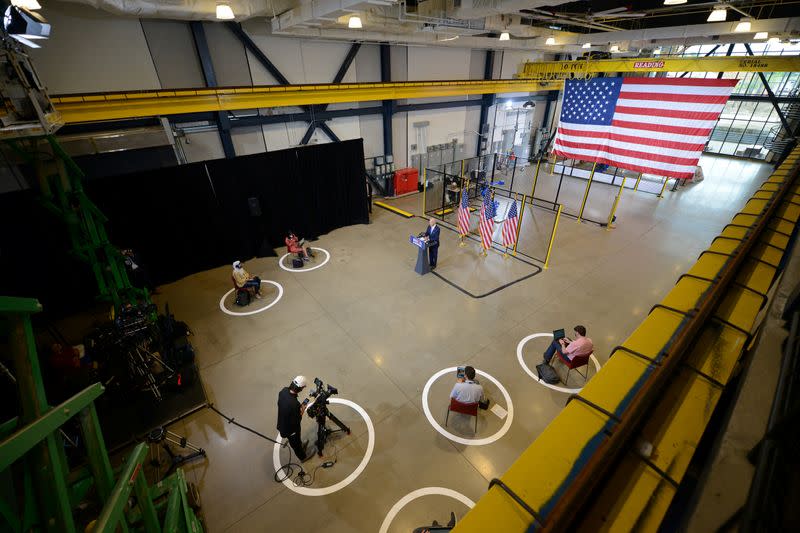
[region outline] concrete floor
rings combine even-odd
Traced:
[[[706,180],[659,199],[653,195],[626,191],[618,211],[617,228],[610,231],[566,218],[561,220],[549,269],[482,299],[471,298],[432,275],[421,277],[414,273],[415,254],[407,238],[426,227],[420,218],[406,219],[375,207],[371,224],[338,229],[312,244],[330,251],[330,263],[312,272],[289,272],[279,269],[276,257],[247,261],[250,272],[280,283],[285,290],[281,301],[261,314],[232,317],[220,312],[219,299],[229,288],[229,266],[202,272],[161,288],[158,304],[168,301],[174,314],[193,328],[197,360],[211,402],[241,423],[272,436],[275,432],[277,392],[298,374],[319,378],[339,388],[339,396],[363,406],[375,428],[374,450],[364,471],[351,483],[336,493],[316,497],[300,495],[273,480],[273,445],[229,424],[208,409],[170,427],[208,451],[208,460],[187,467],[189,478],[198,484],[209,532],[324,528],[328,532],[377,532],[389,511],[404,496],[425,486],[454,489],[475,502],[485,493],[490,479],[501,475],[562,408],[567,395],[544,388],[525,374],[516,359],[516,344],[527,335],[582,323],[587,327],[599,361],[604,364],[611,348],[624,340],[736,212],[771,169],[766,165],[716,157],[702,158]],[[482,446],[457,444],[434,430],[423,412],[422,391],[431,376],[440,370],[467,363],[499,380],[513,402],[513,422],[502,438]],[[475,243],[458,249],[456,233],[442,231],[439,271],[478,291],[534,272],[533,267],[493,254],[485,262],[490,274],[482,273]],[[362,460],[370,442],[367,423],[350,407],[332,404],[331,410],[352,428],[352,435],[335,438],[325,455],[338,461],[332,469],[316,471],[313,488],[327,487],[348,477]],[[468,509],[464,503],[442,495],[428,495],[408,503],[392,522],[388,531],[406,532],[433,519],[446,522],[451,510],[461,517]],[[454,375],[448,373],[430,385],[431,414],[442,424]],[[480,413],[477,438],[490,437],[506,422],[488,411]],[[524,355],[529,367],[537,364],[548,341],[537,338],[526,345]],[[473,438],[471,421],[451,417],[449,431],[465,438]],[[561,188],[564,204],[583,192],[584,183],[572,178]],[[483,378],[492,402],[511,410],[497,386]],[[617,193],[609,185],[596,186],[598,204]],[[303,420],[304,436],[313,440],[317,426],[308,417]],[[534,223],[523,224],[523,238],[540,239]],[[417,194],[398,202],[417,212],[420,206]],[[541,188],[552,187],[555,178],[540,173]],[[309,472],[324,460],[316,458],[305,464]]]

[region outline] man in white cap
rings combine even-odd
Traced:
[[[312,455],[307,453],[308,441],[301,441],[301,420],[305,410],[305,405],[301,405],[297,398],[298,394],[307,386],[307,380],[305,376],[299,375],[293,379],[289,386],[282,389],[279,394],[278,399],[278,418],[277,427],[282,438],[287,438],[298,459],[303,462],[309,459]]]
[[[233,268],[232,277],[237,289],[245,289],[257,298],[261,299],[261,281],[259,277],[253,276],[244,268],[244,264],[237,260],[233,264]]]

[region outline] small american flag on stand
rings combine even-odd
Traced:
[[[508,213],[507,217],[504,222],[502,231],[503,243],[504,247],[513,247],[517,239],[518,214],[516,201],[513,201]]]
[[[484,196],[484,201],[482,206],[479,226],[480,228],[481,240],[483,248],[487,249],[491,248],[494,223],[495,210],[493,201],[490,194],[488,192]]]
[[[619,77],[607,77],[588,80],[566,80],[561,114],[554,144],[553,154],[566,158],[613,165],[620,168],[671,178],[691,179],[694,175],[700,155],[738,79]]]
[[[470,229],[470,214],[467,190],[463,189],[461,196],[461,201],[459,206],[458,217],[459,230],[462,237],[468,234]]]

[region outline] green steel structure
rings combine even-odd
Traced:
[[[134,288],[129,280],[120,251],[110,243],[105,227],[108,220],[94,203],[86,195],[82,183],[84,176],[83,172],[58,143],[55,137],[51,136],[12,140],[7,141],[36,172],[42,206],[63,221],[68,229],[73,255],[90,266],[96,280],[100,299],[113,303],[115,311],[119,311],[122,305],[139,301],[151,302],[146,289]]]
[[[190,504],[189,487],[181,468],[151,488],[147,483],[142,468],[148,452],[147,444],[139,443],[116,472],[111,466],[93,402],[105,391],[101,383],[94,384],[57,406],[51,407],[47,402],[31,324],[31,315],[41,311],[41,305],[34,299],[0,297],[0,327],[7,328],[12,361],[14,365],[21,407],[20,416],[0,424],[0,531],[25,532],[34,530],[72,533],[78,531],[74,511],[91,499],[102,509],[88,530],[99,533],[121,531],[202,533],[203,529]],[[75,417],[79,421],[86,457],[85,465],[70,472],[59,428]],[[131,492],[135,497],[135,504],[130,503]]]

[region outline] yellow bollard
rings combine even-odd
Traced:
[[[614,218],[617,207],[622,195],[624,186],[626,179],[624,175],[619,189],[618,194],[615,198],[614,202],[607,221],[606,229],[608,232],[611,228],[612,222]]]
[[[588,197],[589,192],[593,179],[597,163],[596,161],[593,165],[589,178],[585,191],[582,202],[580,210],[578,215],[577,222],[580,224],[582,217]]]
[[[554,174],[554,167],[556,163],[557,157],[555,153],[553,153],[553,160],[551,165],[551,169],[550,173],[553,174]]]
[[[638,189],[640,182],[642,178],[643,173],[641,172],[640,172],[637,179],[636,183],[633,190],[636,191],[638,191]]]
[[[563,206],[561,203],[559,206],[553,228],[544,265],[544,269],[548,269],[549,265],[549,262],[556,233],[557,228]]]
[[[533,198],[535,195],[535,189],[537,182],[540,167],[541,159],[541,157],[537,162],[537,164],[534,176],[533,181],[532,189],[530,197]]]
[[[666,188],[669,178],[665,177],[664,178],[664,182],[661,190],[658,196],[659,199],[663,198],[663,194]]]
[[[523,194],[522,206],[519,212],[519,216],[517,230],[516,229],[517,237],[513,249],[513,255],[516,256],[517,247],[520,236],[521,226],[522,221],[525,209],[525,197]]]

